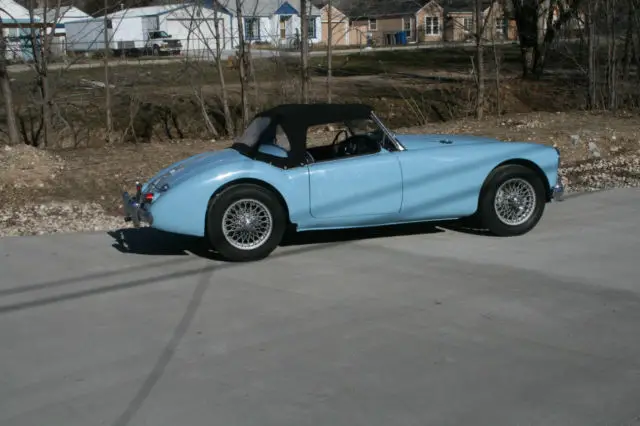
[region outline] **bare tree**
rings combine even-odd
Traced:
[[[308,0],[300,0],[301,16],[301,92],[302,102],[306,104],[309,102],[309,72],[308,57],[309,35],[309,16],[307,9]]]
[[[477,119],[482,120],[484,113],[484,91],[485,87],[484,80],[485,69],[484,64],[484,33],[485,21],[483,15],[483,0],[475,0],[475,11],[474,16],[476,27],[475,41],[476,45],[476,79],[477,89],[475,114]]]
[[[328,28],[327,41],[327,102],[330,103],[332,102],[332,70],[333,38],[333,34],[334,30],[333,23],[333,9],[332,0],[329,0],[327,6],[327,19],[328,23],[327,28]]]
[[[1,15],[0,17],[0,92],[4,98],[5,110],[9,139],[9,144],[16,145],[20,143],[18,129],[14,107],[10,78],[7,68],[6,52],[7,52],[6,38],[4,36],[4,25]],[[5,12],[1,8],[0,12]]]
[[[249,119],[249,109],[247,91],[248,80],[247,75],[247,55],[245,45],[243,18],[243,0],[235,0],[236,11],[238,30],[239,49],[238,52],[238,65],[240,81],[242,114],[242,120],[243,126],[247,126]]]
[[[201,1],[199,4],[194,3],[190,14],[190,18],[187,36],[187,44],[192,35],[205,47],[207,56],[212,56],[215,63],[216,69],[220,83],[220,96],[225,123],[225,130],[228,135],[233,135],[235,130],[234,120],[230,108],[229,96],[224,73],[224,66],[222,60],[222,54],[225,34],[220,29],[220,24],[221,18],[217,7],[213,7],[213,29],[211,26],[210,19],[200,19],[195,15],[205,16],[203,9],[204,6]],[[201,89],[194,88],[194,93],[200,104],[204,120],[213,136],[217,137],[218,133],[213,124],[209,118],[207,108],[203,98]],[[213,34],[213,39],[214,45],[212,46],[207,34]],[[206,23],[206,36],[203,32],[202,24]],[[222,7],[227,4],[221,4]]]
[[[109,9],[108,0],[104,0],[104,19],[103,17],[104,29],[103,33],[104,39],[104,52],[103,56],[104,66],[105,100],[105,108],[106,140],[109,144],[111,140],[111,136],[113,129],[111,109],[111,96],[109,80],[109,61],[110,51],[109,46],[108,21],[108,11]]]
[[[617,0],[604,0],[604,17],[606,22],[607,42],[606,84],[607,88],[608,106],[609,110],[615,110],[617,106],[617,102],[618,70],[617,38],[616,27],[618,23],[616,12]]]
[[[59,20],[60,14],[61,0],[57,0],[54,12],[53,26],[51,26],[49,33],[47,30],[50,25],[48,18],[49,13],[48,2],[44,2],[44,7],[42,13],[43,24],[41,29],[37,32],[34,24],[36,21],[34,14],[35,6],[35,0],[29,0],[29,5],[28,10],[30,18],[30,35],[34,65],[37,75],[37,82],[40,93],[40,98],[38,102],[41,108],[42,118],[43,140],[41,145],[39,141],[32,141],[35,145],[49,146],[53,132],[53,113],[52,97],[50,91],[50,83],[48,73],[48,65],[51,58],[51,44],[52,40],[55,35],[55,25]]]
[[[221,87],[221,98],[224,116],[225,118],[225,126],[228,135],[233,135],[235,131],[235,127],[234,122],[229,105],[229,98],[225,80],[222,58],[222,48],[224,41],[224,34],[220,33],[218,9],[214,6],[215,38],[215,59]]]
[[[532,75],[538,78],[542,75],[544,68],[548,50],[556,38],[557,33],[576,16],[577,11],[585,0],[511,0],[517,27],[522,55],[522,72],[523,78]],[[558,12],[557,19],[553,19],[555,11]]]

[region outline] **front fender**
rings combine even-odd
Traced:
[[[262,162],[248,159],[242,162],[213,168],[193,176],[165,192],[149,207],[154,219],[152,227],[168,232],[201,237],[205,236],[205,223],[207,210],[210,199],[218,190],[236,181],[248,181],[264,182],[277,190],[284,200],[292,221],[308,210],[309,195],[307,169],[306,167],[284,170]]]

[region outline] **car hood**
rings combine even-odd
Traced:
[[[426,149],[438,147],[475,145],[484,144],[489,144],[504,143],[496,139],[469,135],[426,134],[396,134],[395,136],[400,143],[408,150]]]
[[[188,179],[199,174],[204,171],[223,165],[239,162],[246,161],[246,157],[235,150],[229,148],[218,151],[206,152],[193,156],[172,164],[159,172],[153,177],[148,182],[145,186],[144,191],[162,190],[165,185],[171,188]]]

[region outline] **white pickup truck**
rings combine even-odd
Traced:
[[[108,46],[117,57],[123,54],[149,54],[157,56],[162,54],[179,55],[182,49],[181,40],[172,38],[166,31],[158,29],[158,19],[153,17],[136,16],[122,19],[107,20]],[[105,49],[104,36],[104,18],[95,18],[90,20],[74,21],[65,23],[67,43],[67,50],[75,53],[101,51]]]

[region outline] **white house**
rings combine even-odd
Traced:
[[[301,35],[300,0],[243,0],[241,13],[243,20],[244,38],[246,42],[255,43],[266,43],[281,47],[292,47],[295,40]],[[309,40],[313,43],[321,42],[321,11],[309,2],[310,8],[306,11],[309,18]],[[228,10],[235,18],[237,14],[235,0],[221,0],[221,6]],[[233,29],[234,40],[238,40],[237,24]]]
[[[116,50],[125,49],[124,45],[145,44],[148,31],[163,31],[182,43],[182,55],[210,57],[218,46],[228,55],[229,51],[237,48],[239,44],[237,14],[234,0],[189,0],[179,4],[164,4],[135,8],[123,9],[108,15],[108,29],[111,47]],[[299,6],[299,0],[244,0],[242,13],[245,42],[269,44],[282,47],[292,47],[301,32]],[[104,48],[104,17],[93,18],[66,22],[69,51],[86,51]],[[308,12],[310,40],[314,44],[322,39],[320,10],[311,5]],[[216,25],[218,29],[219,38],[216,43]]]
[[[0,15],[4,28],[3,35],[7,37],[16,37],[20,35],[20,31],[22,30],[22,34],[30,34],[27,29],[31,28],[33,22],[36,26],[41,20],[35,12],[32,20],[28,10],[13,0],[0,0]]]
[[[41,24],[41,20],[35,13],[32,19],[27,9],[16,2],[12,0],[0,0],[0,16],[2,20],[3,26],[2,36],[8,39],[7,47],[6,58],[10,60],[27,60],[32,59],[32,49],[29,42],[31,31],[32,27],[40,28]]]
[[[48,23],[55,23],[55,33],[56,35],[65,33],[65,29],[64,24],[67,22],[87,19],[91,19],[91,16],[74,6],[63,6],[59,9],[57,20],[56,19],[56,8],[48,8],[45,15],[44,8],[38,8],[34,9],[34,15],[44,22]]]
[[[48,24],[47,33],[48,35],[54,28],[54,38],[52,41],[51,49],[53,54],[63,55],[66,51],[66,34],[65,23],[80,20],[85,20],[92,19],[91,16],[74,6],[62,6],[58,12],[56,8],[48,8],[46,11],[46,17],[44,8],[38,8],[34,9],[34,16],[36,16],[44,23]],[[56,11],[58,15],[56,20]]]

